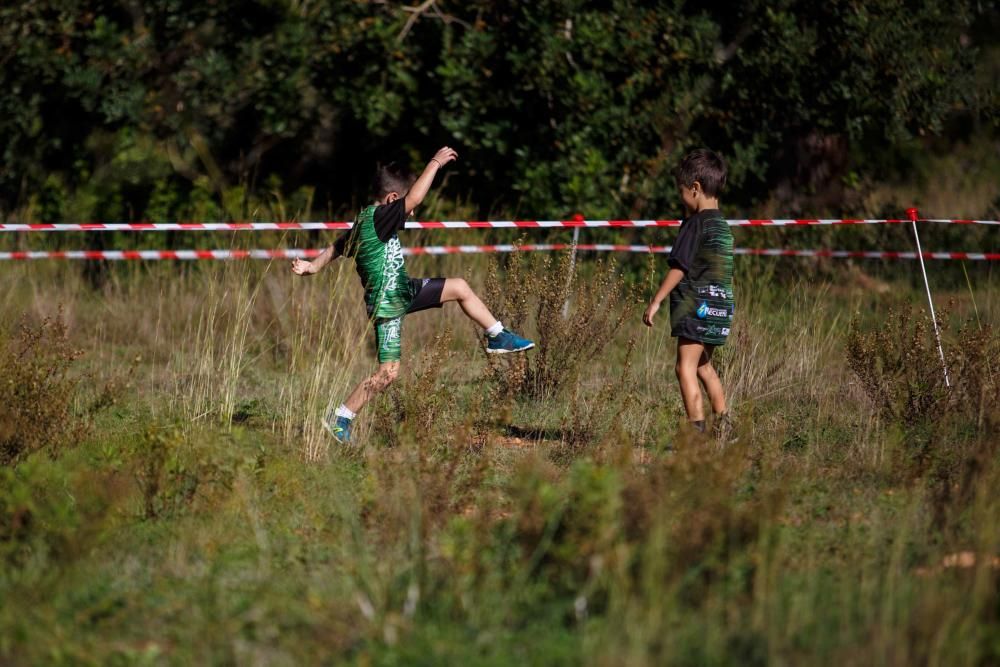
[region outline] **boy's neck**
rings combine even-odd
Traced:
[[[695,208],[689,208],[688,210],[689,216],[705,210],[712,210],[719,209],[719,202],[717,197],[702,197],[697,202]]]

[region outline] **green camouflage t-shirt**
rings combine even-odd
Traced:
[[[375,318],[393,318],[405,314],[413,298],[412,288],[405,266],[403,251],[397,232],[404,227],[407,216],[404,199],[400,198],[389,204],[380,206],[372,205],[367,207],[358,214],[353,228],[341,236],[335,245],[339,254],[354,257],[356,264],[356,269],[365,291],[365,300],[369,316]]]
[[[733,289],[733,240],[730,228],[717,209],[699,211],[683,221],[675,243],[668,257],[669,266],[683,270],[685,276],[670,294],[671,336],[686,338],[715,346],[724,344],[731,330],[735,307]]]

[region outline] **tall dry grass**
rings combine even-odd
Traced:
[[[667,327],[642,328],[636,307],[597,355],[577,365],[559,391],[518,395],[498,408],[488,389],[489,367],[474,330],[455,306],[407,318],[402,380],[359,417],[362,447],[347,452],[331,447],[318,428],[320,415],[375,366],[357,280],[346,262],[306,281],[275,265],[235,263],[209,267],[123,267],[96,293],[68,266],[14,267],[5,275],[1,318],[49,315],[64,301],[68,337],[85,354],[71,366],[96,378],[78,388],[77,406],[107,378],[133,367],[132,393],[93,416],[93,433],[52,460],[38,455],[0,471],[0,595],[0,657],[17,663],[214,662],[304,663],[330,661],[465,664],[533,659],[548,664],[988,664],[995,659],[998,530],[996,385],[989,382],[1000,296],[994,285],[975,285],[977,321],[967,295],[956,293],[950,317],[971,324],[947,329],[946,348],[963,392],[959,402],[944,402],[930,442],[876,400],[916,380],[885,372],[867,379],[849,365],[852,314],[859,342],[882,329],[882,297],[748,271],[738,280],[736,333],[716,357],[735,413],[735,442],[721,448],[684,429]],[[486,265],[466,259],[413,263],[412,275],[466,275],[478,290]],[[867,358],[892,361],[912,350],[912,337],[886,334]],[[504,294],[537,309],[537,293],[500,271]],[[568,322],[594,322],[572,308],[604,308],[608,301],[573,293]],[[586,260],[577,283],[584,295],[599,284]],[[930,347],[913,362],[931,374],[939,367]],[[565,286],[558,263],[540,278]],[[897,299],[919,305],[920,293],[900,289]],[[530,336],[540,327],[534,314],[522,323]],[[619,299],[611,314],[622,315],[634,305]]]

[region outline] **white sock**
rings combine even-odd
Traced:
[[[352,411],[345,405],[341,404],[334,413],[338,417],[343,417],[349,420],[353,420],[357,414]]]
[[[503,330],[503,324],[498,320],[495,324],[485,330],[485,334],[491,338],[495,337],[500,334]]]

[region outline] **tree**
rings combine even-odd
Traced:
[[[995,102],[982,103],[990,84],[976,78],[977,36],[973,24],[997,13],[969,3],[834,0],[830,2],[644,3],[634,0],[517,2],[428,0],[413,6],[387,0],[321,2],[214,0],[24,0],[0,10],[0,129],[4,150],[0,174],[0,211],[51,219],[236,215],[243,199],[262,189],[311,186],[341,211],[364,195],[368,172],[377,159],[418,159],[441,143],[457,144],[465,160],[448,185],[455,195],[470,195],[483,216],[498,208],[551,217],[585,209],[589,215],[661,215],[677,207],[670,169],[683,152],[696,145],[711,145],[729,158],[732,203],[750,205],[778,191],[799,192],[835,187],[848,174],[879,173],[897,164],[915,137],[938,135],[957,114],[994,114]]]

